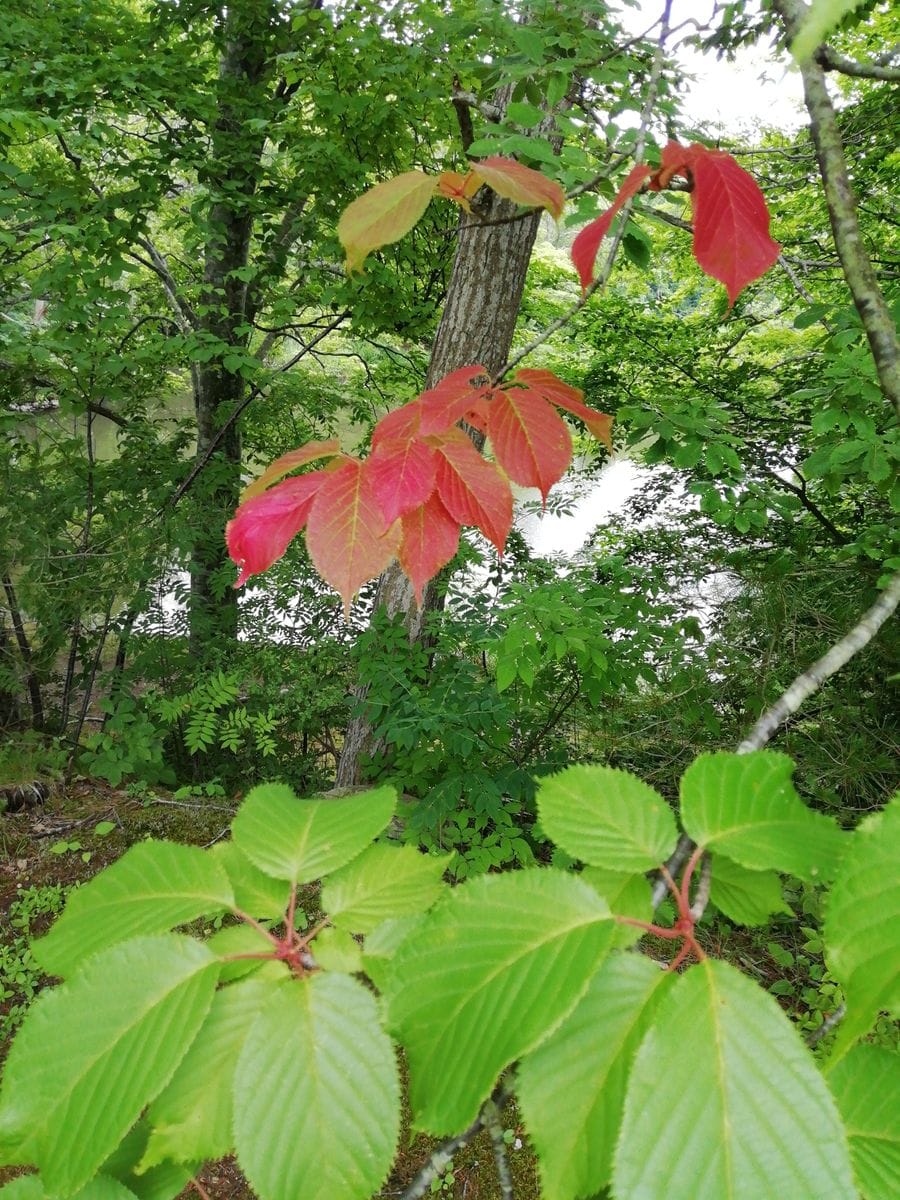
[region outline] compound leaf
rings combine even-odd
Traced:
[[[344,974],[320,973],[283,986],[260,1013],[249,1030],[237,1064],[234,1085],[234,1128],[238,1160],[260,1200],[365,1200],[380,1187],[392,1163],[399,1130],[399,1080],[393,1045],[380,1026],[376,1000],[364,986]]]
[[[140,935],[160,933],[209,913],[215,913],[233,906],[234,898],[226,873],[210,854],[198,848],[162,841],[148,841],[135,844],[118,860],[70,894],[64,912],[46,936],[33,944],[33,955],[48,974],[66,977],[85,959],[100,950]]]
[[[238,848],[262,870],[275,878],[297,883],[311,882],[348,863],[385,829],[393,815],[397,795],[392,787],[384,786],[362,793],[339,798],[299,799],[287,785],[264,784],[251,789],[232,823],[233,839]]]
[[[775,1000],[727,963],[706,960],[684,973],[661,1001],[633,1062],[613,1174],[613,1192],[632,1200],[724,1200],[754,1200],[779,1196],[796,1200],[848,1200],[856,1196],[845,1135],[836,1106],[813,1059]]]
[[[677,830],[672,812],[665,800],[657,791],[627,771],[595,765],[571,766],[541,781],[538,790],[539,818],[543,831],[570,856],[585,863],[617,872],[643,872],[658,866],[671,854],[677,839]]]
[[[16,1161],[32,1162],[39,1167],[48,1190],[69,1197],[90,1179],[137,1120],[143,1109],[166,1085],[194,1039],[211,1005],[220,964],[204,945],[182,935],[166,934],[156,937],[138,938],[97,953],[62,986],[41,994],[32,1006],[10,1050],[0,1105],[0,1140],[18,1139]]]
[[[580,1002],[554,1033],[522,1060],[517,1072],[516,1089],[525,1123],[538,1154],[542,1186],[541,1195],[547,1200],[568,1200],[596,1193],[609,1183],[631,1061],[647,1026],[648,1014],[674,978],[640,955],[620,954],[611,956],[594,976]]]
[[[700,755],[683,775],[680,786],[682,822],[687,833],[697,843],[727,856],[750,870],[773,869],[790,873],[809,882],[823,882],[834,878],[847,840],[833,819],[806,808],[790,781],[795,766],[788,756],[769,750],[740,755],[726,752]]]
[[[385,987],[390,1022],[409,1051],[412,1107],[418,1127],[440,1134],[459,1131],[472,1121],[503,1068],[539,1043],[574,1007],[611,945],[613,925],[608,906],[594,890],[576,878],[551,868],[477,878],[456,888],[399,946]]]

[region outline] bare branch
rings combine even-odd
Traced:
[[[827,45],[819,46],[814,56],[817,63],[826,71],[835,71],[851,77],[890,81],[900,81],[900,68],[876,62],[860,62],[849,58]]]

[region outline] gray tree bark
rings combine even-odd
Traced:
[[[445,305],[432,348],[426,386],[431,388],[452,371],[468,365],[481,364],[493,375],[503,366],[509,354],[533,245],[541,217],[538,211],[523,216],[517,206],[484,188],[484,198],[472,216],[462,215],[458,232],[458,245]],[[376,595],[376,610],[383,607],[390,617],[402,616],[411,641],[421,640],[427,615],[440,607],[443,592],[435,580],[426,588],[421,607],[416,604],[411,584],[395,561],[380,578]],[[352,716],[346,732],[336,776],[336,787],[352,787],[362,783],[361,758],[371,749],[372,726],[364,710]],[[363,689],[357,689],[356,699],[360,707],[366,696]]]

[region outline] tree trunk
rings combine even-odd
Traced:
[[[259,116],[260,84],[270,65],[269,53],[273,18],[272,4],[251,0],[240,0],[226,9],[219,69],[217,117],[212,136],[212,154],[206,182],[212,194],[204,259],[204,289],[198,333],[218,343],[216,354],[208,363],[200,364],[195,374],[195,402],[197,425],[197,463],[204,463],[214,446],[216,451],[195,485],[196,530],[190,565],[191,580],[189,621],[191,653],[200,657],[207,648],[237,638],[237,594],[230,585],[232,572],[222,532],[223,515],[232,512],[240,499],[241,441],[239,422],[233,419],[222,433],[222,427],[235,412],[245,393],[246,383],[239,371],[226,365],[228,352],[239,355],[248,345],[248,283],[246,279],[254,217],[254,200],[264,142],[262,135],[249,129],[245,118]]]
[[[431,388],[453,370],[481,363],[493,375],[508,358],[522,297],[528,265],[540,219],[539,211],[523,216],[516,205],[485,189],[485,198],[476,215],[461,218],[458,245],[445,306],[432,348],[426,386]],[[376,609],[383,607],[391,618],[402,614],[411,641],[420,640],[428,613],[439,607],[443,596],[434,580],[426,587],[421,608],[416,605],[410,582],[395,561],[380,579],[376,596]],[[348,787],[361,783],[361,756],[370,750],[372,729],[364,710],[350,718],[338,765],[335,786]],[[361,706],[366,694],[358,688],[355,699]]]

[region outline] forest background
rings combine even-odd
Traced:
[[[661,56],[655,14],[635,37],[606,4],[443,2],[175,5],[118,0],[55,4],[23,0],[0,29],[4,95],[0,115],[0,470],[0,787],[10,813],[43,800],[65,812],[73,794],[102,796],[122,844],[139,835],[148,806],[174,803],[200,822],[262,780],[285,780],[300,794],[388,781],[401,790],[403,836],[426,849],[455,850],[454,878],[547,860],[550,851],[535,818],[535,782],[575,760],[629,768],[670,797],[698,752],[732,746],[800,671],[850,628],[897,566],[898,432],[835,250],[810,134],[769,128],[722,145],[760,182],[783,255],[735,304],[691,260],[689,196],[673,192],[638,198],[621,232],[608,282],[583,305],[568,251],[576,231],[608,205],[637,150],[653,164],[666,140],[711,141],[680,116],[689,86],[668,51],[682,40],[725,60],[743,45],[780,46],[783,27],[764,5],[716,4],[708,19],[674,20]],[[349,616],[316,576],[301,539],[252,587],[237,594],[222,532],[247,481],[287,449],[336,436],[363,452],[376,420],[461,363],[482,361],[492,370],[536,341],[526,366],[550,368],[614,420],[614,457],[573,425],[577,463],[547,504],[525,494],[503,558],[473,531],[420,609],[394,576],[363,589]],[[796,760],[800,794],[849,828],[885,803],[897,783],[896,635],[888,628],[787,725],[776,743]],[[831,33],[826,59],[856,196],[862,240],[887,303],[897,309],[896,111],[891,102],[900,20],[883,5],[862,3]],[[561,183],[571,201],[559,224],[493,196],[474,219],[437,200],[411,234],[368,258],[364,273],[347,276],[335,230],[341,211],[371,184],[415,167],[436,174],[492,153],[515,157]],[[798,973],[790,935],[760,951],[771,990],[812,1029],[834,1003],[812,949]],[[46,881],[94,870],[109,832],[100,821],[41,846]],[[14,896],[33,870],[30,841],[6,843]],[[571,511],[578,545],[563,554],[547,550],[547,528]],[[812,929],[819,914],[812,890],[794,899]],[[613,513],[603,498],[627,474],[628,496]],[[18,1011],[22,982],[6,985],[7,1012]]]

